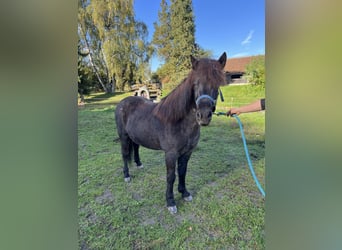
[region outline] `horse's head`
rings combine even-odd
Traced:
[[[216,101],[219,94],[219,87],[224,84],[226,80],[225,75],[223,71],[226,61],[226,53],[224,52],[218,60],[204,59],[200,59],[198,60],[191,56],[192,70],[191,76],[194,84],[194,94],[196,106],[196,119],[199,125],[208,126],[211,120],[212,114],[216,108]]]

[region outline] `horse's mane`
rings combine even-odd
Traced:
[[[221,66],[218,61],[210,59],[201,59],[194,65],[187,78],[186,78],[168,95],[161,100],[156,106],[153,111],[153,114],[157,116],[161,120],[165,122],[175,122],[186,116],[188,114],[192,107],[195,107],[195,103],[193,90],[193,86],[195,82],[206,84],[210,88],[217,88],[225,83],[225,77]]]

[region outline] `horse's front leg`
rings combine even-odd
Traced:
[[[187,165],[190,158],[192,152],[190,152],[183,155],[178,158],[178,177],[179,179],[178,190],[181,194],[182,192],[182,197],[187,201],[191,201],[192,199],[192,198],[191,194],[187,191],[186,187],[185,180],[187,169]]]
[[[177,154],[172,152],[166,152],[165,157],[167,174],[166,197],[166,199],[167,207],[170,213],[173,214],[177,213],[177,209],[176,204],[174,198],[173,186],[175,181],[175,170],[177,158]]]

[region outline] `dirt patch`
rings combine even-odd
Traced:
[[[106,189],[103,194],[95,198],[95,201],[100,204],[104,204],[104,203],[113,201],[114,199],[112,194],[110,190]]]
[[[146,226],[151,225],[157,224],[156,223],[156,218],[149,218],[145,219],[143,222],[142,220],[142,225]]]

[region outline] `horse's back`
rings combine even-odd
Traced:
[[[152,110],[155,105],[153,102],[142,97],[138,96],[129,96],[120,101],[116,108],[115,113],[115,117],[123,119],[123,122],[126,123],[129,116],[132,115],[138,111],[144,110],[148,110],[145,112]]]
[[[129,96],[121,100],[117,106],[117,109],[124,108],[125,111],[128,112],[132,109],[133,110],[135,110],[137,106],[143,105],[147,103],[151,103],[152,105],[152,101],[149,100],[143,97],[137,96]]]

